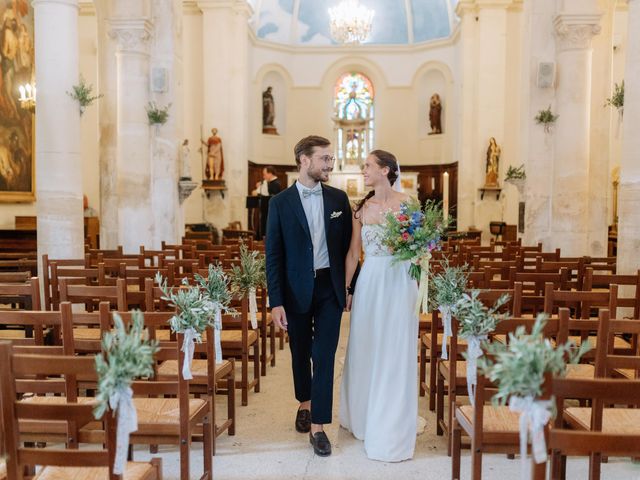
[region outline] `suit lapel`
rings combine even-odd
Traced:
[[[333,210],[333,204],[331,194],[331,190],[327,188],[323,183],[322,185],[323,193],[322,198],[323,196],[324,221],[325,233],[327,245],[329,245],[331,237],[330,235],[331,219],[330,217]]]
[[[311,240],[311,237],[307,219],[301,202],[299,193],[295,183],[289,188],[288,200],[293,209],[295,215],[298,220],[306,233],[309,240]]]

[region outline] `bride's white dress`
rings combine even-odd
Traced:
[[[417,357],[418,319],[415,312],[418,290],[417,284],[408,274],[409,262],[394,263],[393,258],[381,241],[383,227],[379,224],[365,224],[362,228],[362,238],[365,260],[356,284],[351,313],[349,341],[344,367],[340,400],[340,423],[358,439],[363,440],[367,456],[372,459],[392,462],[413,458],[415,446],[418,414]]]

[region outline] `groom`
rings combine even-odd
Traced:
[[[296,398],[300,403],[295,422],[295,429],[301,433],[310,432],[310,441],[317,455],[326,456],[331,455],[331,444],[322,427],[332,421],[334,359],[339,337],[341,316],[346,303],[345,272],[345,258],[350,244],[352,229],[352,213],[347,195],[341,190],[325,185],[335,161],[329,139],[317,136],[309,136],[299,141],[293,150],[300,177],[295,184],[274,197],[270,202],[266,236],[266,265],[269,299],[272,309],[271,316],[278,327],[287,330],[289,335]]]

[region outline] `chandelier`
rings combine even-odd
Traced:
[[[371,31],[372,21],[375,11],[359,4],[359,0],[345,0],[336,6],[329,9],[330,23],[330,31],[332,36],[337,42],[347,44],[357,44],[366,41]]]

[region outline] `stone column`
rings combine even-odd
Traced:
[[[549,179],[554,163],[553,137],[556,132],[545,133],[544,128],[536,123],[534,119],[538,112],[550,106],[556,112],[554,87],[539,88],[537,80],[538,66],[540,62],[554,62],[555,50],[553,19],[556,13],[556,0],[538,0],[524,3],[522,66],[522,118],[523,132],[521,146],[521,157],[525,165],[526,176],[525,198],[519,199],[525,202],[525,229],[522,240],[525,245],[533,245],[542,242],[546,251],[551,248],[550,237],[550,209],[552,194],[552,186]]]
[[[505,160],[509,155],[505,151],[506,132],[505,125],[505,112],[507,105],[507,42],[508,9],[514,7],[513,0],[461,0],[456,9],[462,23],[460,29],[461,54],[460,67],[462,72],[461,91],[459,172],[458,203],[458,228],[463,230],[473,225],[485,232],[485,241],[489,238],[489,221],[501,219],[502,209],[495,193],[488,192],[481,200],[478,189],[485,184],[485,159],[490,137],[494,137],[503,150],[499,173],[501,181],[505,168]]]
[[[561,11],[554,20],[556,39],[557,80],[556,103],[558,118],[554,130],[555,159],[553,173],[553,183],[551,225],[551,247],[561,247],[563,256],[578,256],[588,254],[589,218],[590,110],[591,96],[592,37],[600,32],[599,20],[601,16],[595,12],[595,0],[582,0],[576,3],[566,0],[563,7],[574,6],[580,11]]]
[[[153,22],[154,33],[151,49],[151,66],[157,73],[153,82],[152,95],[155,102],[160,105],[171,105],[169,118],[166,124],[152,130],[152,202],[155,225],[154,232],[154,248],[159,248],[163,240],[169,243],[179,243],[184,230],[184,218],[179,200],[178,185],[179,176],[178,153],[183,130],[182,63],[182,0],[152,0]],[[166,80],[166,85],[160,85],[162,77]],[[191,146],[195,151],[198,146]]]
[[[35,60],[37,95],[37,109],[35,135],[35,145],[38,257],[47,254],[53,259],[82,258],[84,250],[84,237],[82,195],[82,171],[80,153],[80,121],[79,104],[66,93],[79,82],[78,9],[78,0],[33,0],[35,19]]]
[[[219,228],[226,227],[229,221],[239,220],[246,224],[245,198],[247,194],[248,158],[248,82],[249,74],[248,61],[249,33],[248,19],[252,12],[250,4],[245,0],[197,0],[198,6],[202,11],[203,31],[204,108],[203,121],[205,142],[212,127],[218,128],[218,134],[222,139],[224,154],[224,177],[227,187],[224,200],[218,193],[212,193],[209,200],[205,198],[205,215],[207,220]]]
[[[95,0],[97,26],[98,90],[104,95],[97,104],[99,111],[99,154],[100,176],[100,248],[107,249],[115,249],[118,245],[118,230],[117,163],[117,73],[116,52],[117,44],[114,38],[109,35],[111,24],[109,20],[112,16],[110,0]]]
[[[152,249],[154,242],[154,220],[152,208],[150,129],[145,108],[149,100],[149,42],[152,26],[149,20],[146,2],[132,2],[121,0],[116,3],[115,17],[110,20],[111,29],[110,34],[117,42],[117,121],[116,125],[117,139],[116,160],[117,170],[118,222],[118,243],[122,245],[126,253],[138,252],[141,244]]]
[[[618,246],[618,273],[635,273],[640,267],[640,163],[637,156],[640,151],[640,136],[637,131],[640,120],[640,0],[628,0],[628,37],[626,45],[625,87],[622,152],[618,203],[619,209]]]

